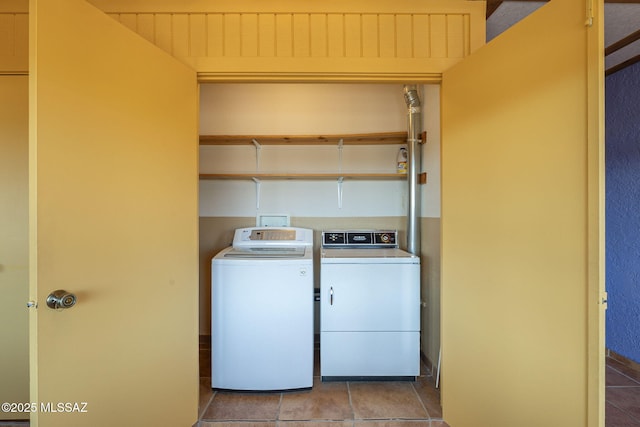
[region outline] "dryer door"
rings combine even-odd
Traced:
[[[419,264],[321,264],[321,331],[399,331],[419,331],[419,310],[420,298],[419,275]]]

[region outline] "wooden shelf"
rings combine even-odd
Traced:
[[[331,145],[339,146],[340,142],[344,145],[400,145],[407,144],[408,132],[382,132],[380,133],[324,135],[200,135],[200,145],[252,145],[256,144],[261,145]],[[406,180],[406,174],[390,173],[283,173],[248,172],[250,173],[200,173],[200,180],[291,180],[295,179],[304,180]],[[421,134],[421,143],[426,142],[426,131]]]
[[[251,180],[254,178],[261,180],[287,180],[291,179],[314,180],[336,180],[341,178],[349,180],[406,180],[406,174],[392,173],[216,173],[212,174],[200,174],[200,179],[205,180]]]
[[[341,139],[344,145],[374,145],[397,144],[406,144],[408,136],[406,132],[385,132],[381,133],[355,134],[333,135],[264,135],[260,136],[236,135],[200,135],[200,145],[253,145],[253,140],[255,140],[261,145],[338,145]]]

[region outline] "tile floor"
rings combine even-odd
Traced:
[[[606,427],[640,427],[640,371],[637,367],[633,368],[617,360],[615,357],[607,357],[606,386],[606,405],[605,409],[606,423]]]
[[[339,427],[449,427],[442,419],[439,391],[434,387],[435,379],[423,365],[422,373],[416,381],[391,381],[321,382],[319,375],[318,350],[316,356],[313,390],[278,393],[247,393],[212,391],[210,385],[210,346],[201,342],[201,386],[199,427]]]
[[[210,387],[210,345],[204,341],[200,349],[201,370],[200,399],[200,416],[199,427],[402,427],[445,427],[439,402],[439,391],[435,389],[433,377],[425,373],[415,382],[339,382],[321,383],[318,376],[311,391],[284,393],[225,393],[212,391]],[[631,367],[611,357],[607,357],[606,380],[606,427],[640,427],[640,370]],[[0,421],[0,427],[28,427],[30,422]]]
[[[210,387],[210,346],[204,342],[201,346],[201,386],[199,427],[406,427],[449,427],[442,419],[439,390],[434,388],[434,379],[423,365],[423,373],[416,382],[321,382],[319,376],[319,365],[317,359],[313,390],[309,391],[282,393],[240,393],[212,391]],[[640,370],[629,366],[611,357],[606,358],[606,406],[605,411],[606,427],[640,427]]]

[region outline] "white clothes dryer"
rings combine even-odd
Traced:
[[[420,374],[420,258],[399,249],[397,243],[397,231],[324,231],[320,264],[320,312],[321,316],[320,349],[321,376],[323,381],[351,379],[386,378],[414,380]]]
[[[269,391],[311,388],[313,384],[314,318],[313,230],[293,227],[280,228],[251,227],[235,230],[233,246],[223,250],[212,259],[212,388],[217,389],[252,391]]]

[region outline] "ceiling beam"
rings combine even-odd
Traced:
[[[640,62],[640,55],[631,58],[621,63],[611,67],[605,70],[605,75],[607,76],[630,66],[636,63]]]
[[[633,33],[613,43],[609,46],[605,48],[605,56],[608,55],[640,39],[640,30],[638,30]]]
[[[486,18],[488,19],[498,8],[503,2],[503,0],[487,0]]]

